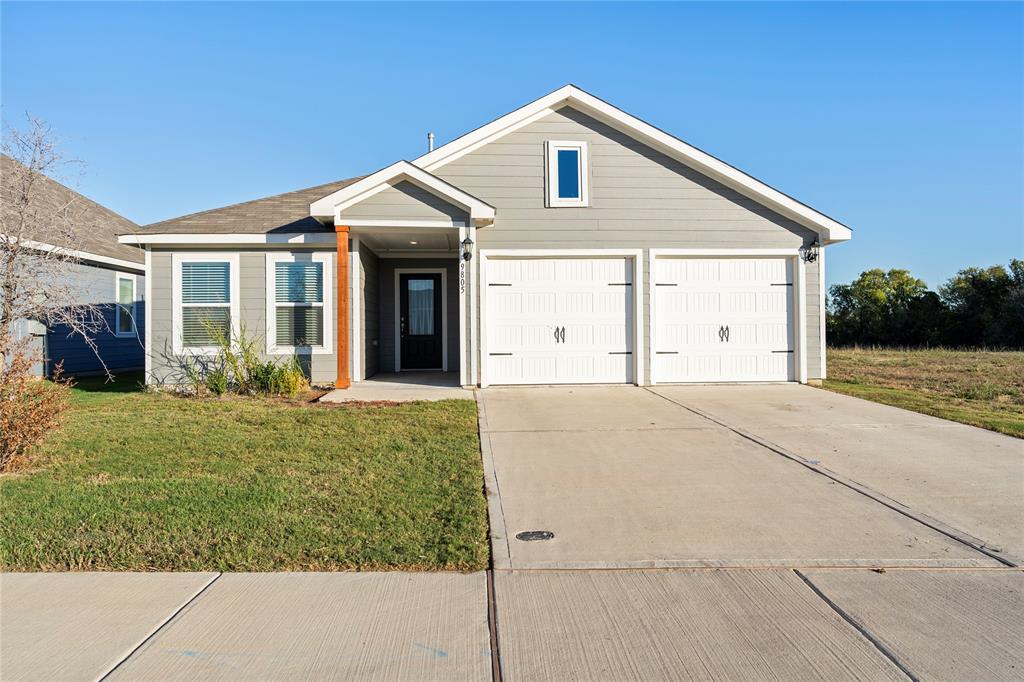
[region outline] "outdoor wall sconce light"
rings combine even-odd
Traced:
[[[811,263],[815,262],[818,258],[820,246],[819,240],[816,237],[813,242],[809,245],[800,248],[801,256],[804,262]]]
[[[467,236],[461,243],[463,250],[462,256],[465,261],[470,261],[472,258],[472,248],[474,243],[472,239]]]

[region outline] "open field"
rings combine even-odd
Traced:
[[[829,348],[828,353],[828,378],[824,387],[838,392],[1024,438],[1024,352],[965,351],[945,350],[841,349]]]
[[[252,398],[188,399],[138,390],[138,377],[124,377],[111,387],[89,380],[74,390],[73,406],[64,429],[52,437],[27,469],[0,477],[0,565],[4,570],[253,571],[376,569],[480,569],[487,566],[487,524],[474,402],[461,400],[385,407],[327,407]]]

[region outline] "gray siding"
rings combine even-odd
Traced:
[[[51,371],[56,363],[61,362],[64,374],[73,376],[103,372],[104,363],[111,371],[138,369],[144,366],[144,333],[146,321],[143,301],[145,289],[145,276],[135,274],[136,314],[136,334],[129,336],[116,336],[116,299],[115,276],[118,271],[83,263],[75,263],[65,266],[65,283],[78,292],[77,303],[101,305],[107,329],[96,333],[94,338],[102,363],[82,337],[63,325],[54,325],[49,328],[46,338],[47,371]]]
[[[478,248],[619,248],[644,249],[644,321],[649,320],[650,286],[647,251],[652,248],[792,248],[811,242],[816,235],[811,231],[591,117],[570,108],[564,108],[436,169],[436,175],[498,208],[495,224],[476,231]],[[544,204],[545,140],[587,141],[589,150],[590,206],[583,208],[546,208]],[[809,300],[807,324],[809,345],[809,377],[821,376],[817,349],[818,307]],[[645,362],[645,383],[650,379],[650,362]],[[479,308],[473,316],[479,326]],[[812,294],[817,302],[816,279]],[[645,339],[650,339],[649,328],[645,328]],[[813,290],[808,280],[808,299]]]
[[[361,274],[360,308],[362,321],[361,325],[363,330],[362,369],[364,377],[371,377],[379,371],[380,342],[380,275],[379,258],[367,247],[361,245],[360,252]]]
[[[407,181],[402,181],[394,186],[384,190],[343,211],[341,216],[346,217],[369,219],[454,220],[468,222],[468,215],[464,209],[452,205],[443,199]]]
[[[821,259],[811,263],[806,263],[806,297],[807,327],[806,331],[808,379],[824,379],[824,366],[821,355],[821,328],[820,324],[822,315],[819,285],[819,279],[821,272]]]
[[[420,259],[380,259],[380,266],[380,372],[395,372],[395,270],[401,268],[442,268],[446,269],[447,287],[447,347],[448,370],[454,372],[459,370],[459,329],[458,262],[454,259]]]
[[[152,254],[151,349],[152,357],[151,376],[146,380],[157,383],[180,383],[183,379],[183,358],[174,354],[172,331],[172,288],[173,284],[172,265],[172,250],[155,250]],[[264,350],[266,337],[266,251],[258,249],[239,249],[240,324],[248,335],[259,339],[259,347]],[[336,351],[329,354],[298,355],[313,383],[331,383],[336,379],[337,367]],[[337,258],[332,248],[332,276],[329,283],[332,293],[330,316],[325,323],[336,331],[337,295]],[[266,358],[279,359],[285,357],[262,355]]]

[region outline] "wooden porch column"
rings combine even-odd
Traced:
[[[349,300],[349,225],[336,225],[337,248],[337,369],[336,388],[343,389],[350,388],[351,380],[349,362],[349,315],[350,311]]]

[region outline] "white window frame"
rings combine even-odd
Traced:
[[[137,284],[136,275],[128,273],[114,272],[114,278],[115,320],[114,335],[119,338],[124,338],[137,337],[137,326],[136,321],[137,307],[136,303],[137,295]],[[130,309],[129,316],[130,314],[131,327],[130,331],[121,331],[122,310],[120,300],[120,282],[122,279],[131,281],[132,289]]]
[[[334,353],[332,332],[334,324],[332,297],[334,283],[333,268],[333,253],[323,252],[291,252],[287,253],[266,253],[266,353],[271,355],[313,354],[318,355]],[[307,258],[313,262],[322,264],[323,289],[323,301],[312,307],[322,307],[324,326],[322,344],[317,346],[298,346],[276,345],[276,308],[280,306],[295,306],[308,304],[282,303],[276,302],[276,262],[308,262]]]
[[[174,253],[172,257],[172,321],[173,325],[172,346],[176,355],[209,356],[216,355],[218,349],[214,347],[184,347],[182,341],[183,307],[210,307],[223,306],[229,308],[232,343],[237,340],[240,330],[240,288],[239,253],[211,252],[209,253]],[[229,275],[230,299],[228,304],[182,304],[182,264],[195,262],[227,262],[229,266]]]
[[[550,140],[545,142],[546,172],[546,206],[551,208],[570,207],[589,207],[589,164],[588,143],[584,141],[560,141]],[[558,176],[557,159],[559,150],[571,150],[579,152],[580,174],[580,187],[579,198],[559,198],[558,193]]]

